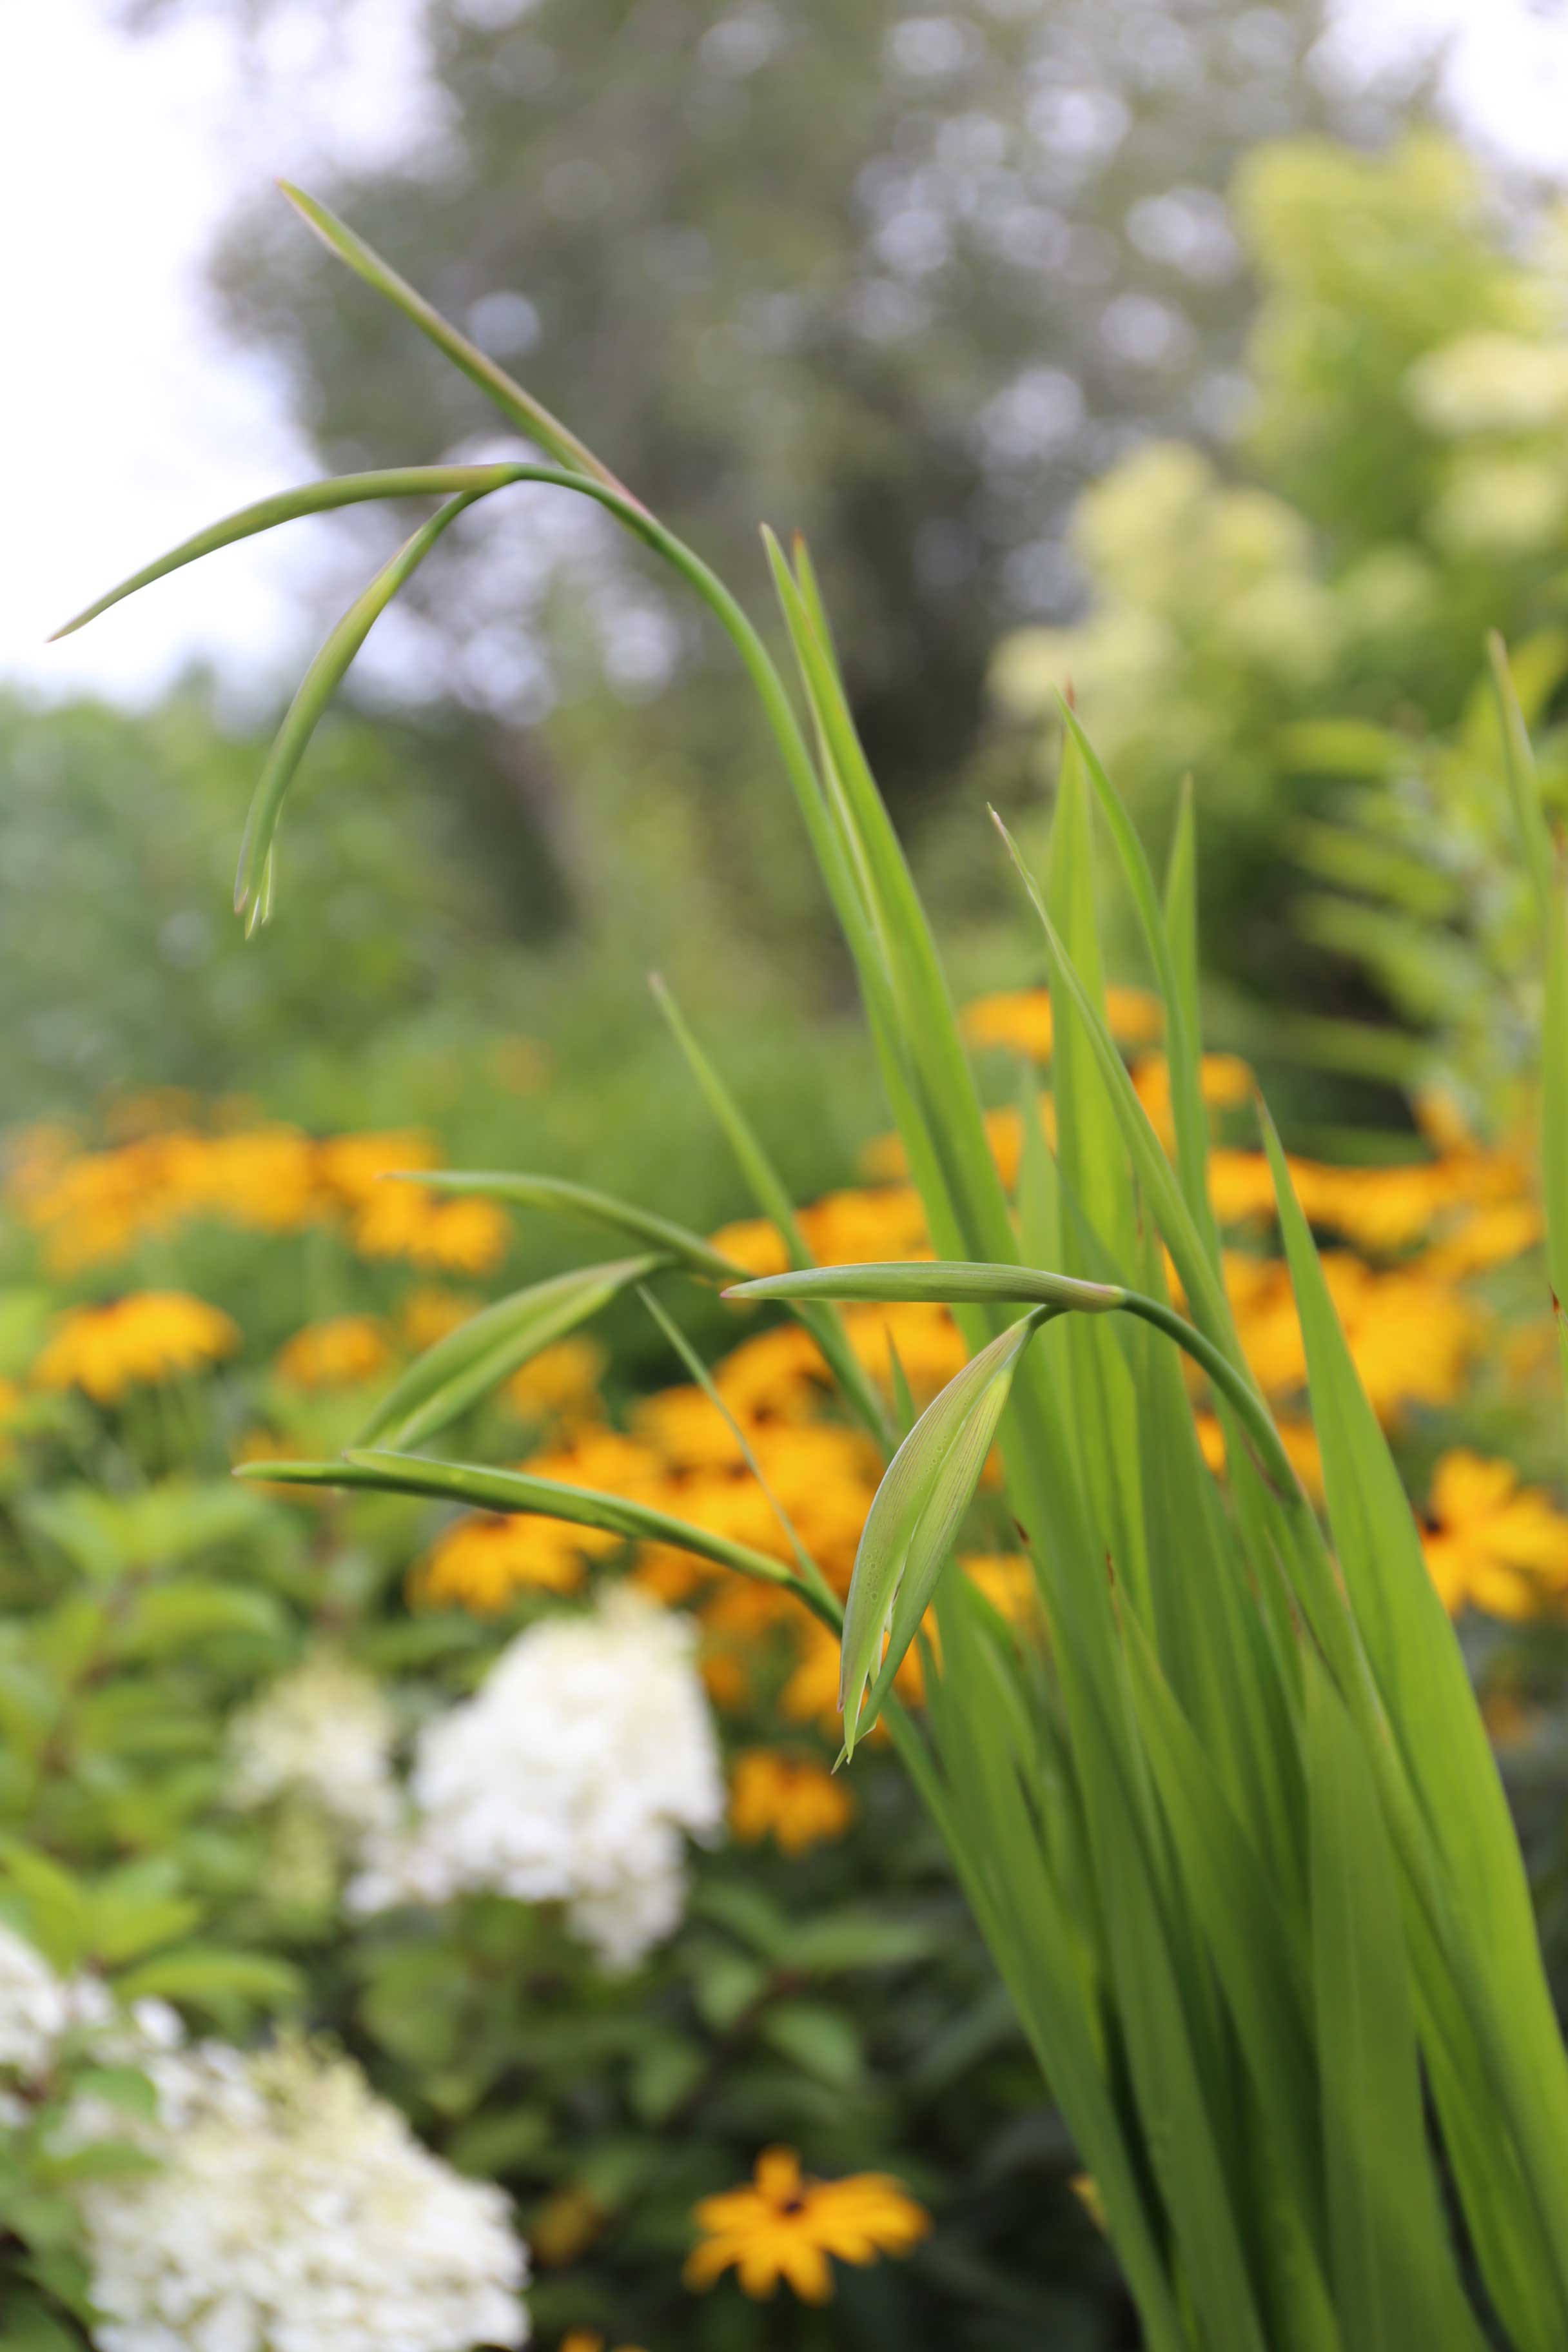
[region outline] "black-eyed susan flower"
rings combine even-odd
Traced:
[[[216,1307],[188,1294],[172,1291],[145,1291],[129,1295],[106,1306],[77,1307],[61,1318],[32,1369],[34,1385],[53,1391],[77,1387],[100,1403],[113,1403],[131,1387],[157,1384],[199,1370],[233,1352],[241,1336],[231,1318]]]
[[[278,1376],[292,1387],[312,1391],[351,1387],[380,1375],[393,1360],[387,1330],[378,1318],[364,1314],[347,1314],[305,1326],[287,1341],[274,1360]]]
[[[841,1780],[834,1777],[816,1760],[793,1758],[776,1749],[756,1748],[737,1757],[731,1773],[730,1822],[733,1834],[743,1843],[759,1843],[771,1836],[781,1851],[795,1857],[845,1834],[854,1815],[854,1800]]]
[[[476,1514],[456,1521],[439,1538],[412,1576],[412,1597],[426,1606],[458,1605],[482,1615],[502,1611],[519,1592],[533,1590],[569,1594],[583,1583],[586,1557],[599,1550],[615,1549],[618,1539],[596,1530],[545,1517]]]
[[[693,2214],[702,2237],[687,2260],[684,2275],[688,2286],[705,2291],[732,2266],[743,2293],[756,2300],[771,2296],[782,2279],[805,2302],[825,2303],[834,2292],[830,2258],[867,2265],[884,2254],[905,2254],[930,2231],[930,2217],[889,2174],[862,2173],[828,2182],[803,2174],[795,2151],[776,2146],[759,2155],[752,2183],[701,2200]]]
[[[1426,1510],[1421,1519],[1423,1547],[1429,1571],[1450,1614],[1469,1604],[1503,1620],[1522,1620],[1561,1604],[1568,1591],[1568,1519],[1541,1489],[1522,1486],[1513,1465],[1461,1449],[1444,1455],[1434,1473]]]

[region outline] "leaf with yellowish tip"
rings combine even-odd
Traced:
[[[1036,1331],[1058,1308],[1043,1305],[1002,1333],[967,1364],[928,1407],[899,1449],[875,1496],[860,1538],[846,1610],[839,1696],[847,1757],[871,1724],[923,1617],[963,1517],[973,1495],[1005,1408],[1017,1360]],[[862,1704],[874,1674],[876,1678],[868,1703]],[[885,1656],[879,1656],[884,1633],[889,1636]]]
[[[668,1262],[665,1256],[647,1255],[568,1272],[532,1285],[480,1310],[426,1349],[382,1400],[358,1436],[361,1445],[389,1440],[396,1447],[413,1446],[430,1437],[532,1357],[595,1315],[624,1291]]]
[[[477,1195],[572,1217],[651,1245],[699,1273],[715,1279],[731,1279],[744,1268],[721,1254],[693,1231],[635,1204],[567,1179],[510,1171],[468,1171],[442,1170],[410,1171],[409,1179],[432,1191]]]

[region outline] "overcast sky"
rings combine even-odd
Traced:
[[[291,583],[308,576],[311,524],[247,543],[134,600],[79,637],[46,648],[46,632],[104,585],[226,510],[311,472],[266,365],[225,347],[204,308],[200,260],[220,220],[281,173],[309,178],[313,159],[397,155],[429,124],[413,27],[417,0],[344,0],[327,52],[313,8],[282,16],[268,41],[268,102],[236,87],[234,47],[216,24],[195,17],[154,38],[126,42],[103,27],[103,0],[13,0],[0,7],[0,84],[11,100],[0,155],[0,218],[5,225],[11,358],[0,379],[0,446],[9,453],[6,562],[0,568],[0,677],[50,694],[89,688],[131,700],[152,698],[193,656],[209,656],[237,686],[268,692],[300,656]],[[1370,69],[1437,33],[1451,35],[1448,103],[1471,137],[1568,182],[1568,0],[1342,0],[1337,43]],[[490,16],[506,0],[467,0]]]

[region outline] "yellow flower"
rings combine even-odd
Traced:
[[[63,1316],[33,1368],[33,1383],[49,1391],[78,1387],[101,1403],[114,1402],[128,1387],[158,1383],[194,1370],[231,1352],[240,1340],[237,1328],[223,1311],[185,1293],[150,1291],[132,1294],[105,1307],[81,1307]]]
[[[590,1338],[570,1337],[545,1348],[513,1373],[505,1384],[501,1394],[521,1418],[536,1423],[551,1419],[575,1420],[595,1415],[600,1407],[597,1387],[605,1361],[603,1349]]]
[[[819,1265],[839,1265],[912,1258],[930,1254],[930,1244],[923,1206],[916,1189],[904,1183],[850,1190],[832,1193],[801,1212],[798,1221],[809,1250]]]
[[[1531,1200],[1518,1199],[1478,1206],[1470,1210],[1457,1225],[1423,1254],[1421,1269],[1435,1280],[1456,1281],[1484,1273],[1532,1249],[1542,1236],[1545,1223],[1540,1207]]]
[[[728,1408],[743,1425],[763,1417],[790,1420],[808,1419],[815,1412],[829,1379],[826,1364],[816,1341],[801,1324],[790,1321],[762,1333],[732,1350],[716,1370],[715,1383]]]
[[[1131,1070],[1132,1081],[1151,1121],[1169,1150],[1174,1148],[1175,1133],[1168,1061],[1162,1054],[1142,1057]],[[1232,1055],[1208,1054],[1201,1056],[1200,1086],[1203,1101],[1210,1108],[1234,1108],[1249,1100],[1254,1081],[1247,1063]]]
[[[734,2266],[743,2293],[755,2300],[770,2296],[783,2278],[805,2302],[826,2303],[834,2290],[829,2257],[867,2265],[882,2253],[903,2254],[930,2231],[929,2217],[891,2176],[868,2172],[828,2182],[803,2175],[795,2151],[773,2147],[758,2156],[753,2183],[702,2200],[693,2215],[703,2236],[685,2264],[687,2285],[701,2291],[713,2285],[726,2269]]]
[[[392,1353],[384,1324],[372,1315],[357,1314],[331,1318],[305,1327],[292,1336],[277,1355],[274,1368],[279,1379],[301,1390],[320,1390],[350,1387],[375,1377],[390,1363]]]
[[[857,1357],[884,1388],[892,1388],[891,1355],[894,1349],[905,1378],[915,1395],[933,1394],[963,1368],[969,1353],[949,1310],[943,1306],[921,1303],[902,1303],[894,1305],[859,1304],[843,1309],[844,1327]]]
[[[1028,1559],[1019,1554],[975,1555],[961,1555],[961,1566],[1000,1614],[1013,1623],[1026,1622],[1036,1613],[1039,1605],[1039,1592],[1034,1570]]]
[[[746,1269],[751,1276],[759,1278],[787,1270],[791,1259],[782,1233],[768,1220],[757,1218],[728,1223],[710,1236],[712,1247]]]
[[[1042,989],[991,993],[966,1005],[960,1019],[963,1034],[972,1045],[1007,1047],[1045,1063],[1052,1055],[1054,1024],[1048,991]],[[1106,990],[1105,1013],[1111,1033],[1124,1043],[1139,1045],[1156,1041],[1163,1029],[1163,1008],[1157,996],[1139,989],[1113,986]]]
[[[854,1801],[847,1787],[816,1761],[795,1759],[776,1749],[750,1749],[737,1758],[732,1772],[730,1819],[732,1832],[743,1843],[756,1843],[771,1835],[782,1852],[794,1856],[844,1834],[854,1814]]]
[[[1345,1253],[1329,1252],[1322,1258],[1323,1273],[1359,1374],[1379,1418],[1392,1422],[1407,1403],[1440,1405],[1453,1402],[1480,1334],[1480,1322],[1473,1308],[1449,1286],[1412,1267],[1378,1273]],[[1305,1350],[1293,1297],[1283,1269],[1277,1269],[1237,1311],[1244,1349],[1260,1384],[1271,1394],[1287,1394],[1305,1386]]]
[[[1461,1450],[1446,1454],[1437,1465],[1422,1523],[1422,1540],[1428,1569],[1447,1608],[1455,1615],[1468,1602],[1498,1618],[1521,1621],[1562,1602],[1568,1591],[1568,1520],[1540,1489],[1521,1487],[1513,1465]]]
[[[558,2352],[605,2352],[605,2339],[598,2332],[574,2327],[560,2342]],[[617,2347],[617,2352],[642,2352],[642,2347],[628,2346]]]
[[[461,1518],[440,1537],[413,1578],[413,1598],[426,1606],[459,1605],[481,1615],[501,1611],[520,1590],[542,1590],[563,1593],[576,1590],[584,1579],[585,1557],[616,1548],[618,1538],[569,1522],[533,1515],[499,1517],[484,1514]]]
[[[321,1179],[340,1198],[352,1206],[361,1205],[374,1193],[387,1193],[395,1189],[380,1180],[398,1171],[432,1168],[439,1157],[432,1138],[419,1130],[359,1132],[329,1139],[319,1147]]]
[[[533,2215],[528,2232],[529,2246],[536,2261],[546,2267],[559,2267],[577,2260],[602,2231],[605,2216],[595,2201],[580,2188],[569,2187],[550,2195]]]
[[[353,1237],[356,1249],[366,1257],[405,1257],[416,1265],[472,1275],[489,1271],[505,1252],[510,1230],[504,1213],[492,1202],[478,1197],[460,1197],[444,1201],[417,1182],[388,1181],[364,1199],[353,1216]]]
[[[403,1335],[409,1347],[420,1352],[438,1343],[481,1307],[484,1302],[479,1297],[431,1285],[416,1287],[404,1301],[400,1318]]]

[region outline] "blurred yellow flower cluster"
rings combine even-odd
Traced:
[[[183,1292],[145,1290],[100,1306],[81,1307],[60,1316],[31,1370],[34,1386],[49,1391],[78,1388],[101,1404],[116,1403],[131,1387],[158,1384],[200,1370],[229,1354],[239,1345],[239,1329],[226,1313],[204,1301]]]
[[[62,1129],[40,1128],[26,1131],[11,1150],[5,1185],[8,1206],[42,1240],[51,1270],[67,1275],[121,1258],[146,1238],[168,1235],[188,1222],[209,1218],[258,1232],[290,1233],[322,1224],[336,1227],[367,1258],[403,1258],[419,1266],[473,1275],[489,1271],[505,1252],[509,1228],[503,1213],[487,1200],[444,1199],[426,1185],[381,1181],[397,1172],[432,1168],[437,1158],[431,1138],[415,1131],[353,1134],[320,1140],[290,1127],[258,1125],[226,1131],[183,1125],[139,1134],[104,1150],[83,1149]]]

